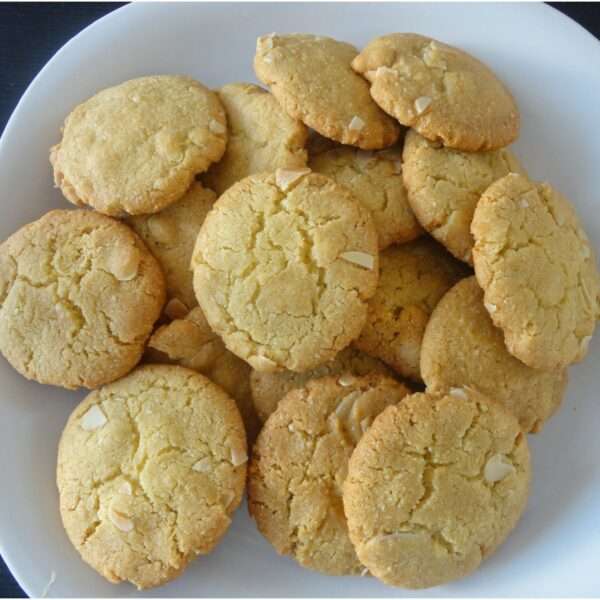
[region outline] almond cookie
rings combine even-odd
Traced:
[[[314,171],[330,177],[338,183],[347,187],[361,203],[365,205],[372,213],[377,232],[380,251],[393,243],[405,243],[418,237],[422,231],[408,203],[406,191],[402,179],[401,150],[397,148],[376,152],[371,152],[342,146],[316,155],[310,161],[309,166]]]
[[[535,183],[518,174],[509,174],[488,188],[477,205],[471,229],[475,240],[473,254],[476,278],[484,291],[485,305],[495,325],[502,328],[508,351],[533,369],[559,369],[584,358],[600,312],[600,279],[593,250],[571,203],[547,183]]]
[[[211,552],[230,525],[232,514],[241,502],[246,474],[247,450],[242,421],[233,401],[217,386],[198,373],[178,366],[148,365],[137,369],[125,378],[91,393],[71,414],[61,438],[58,454],[57,480],[63,524],[70,540],[86,562],[112,583],[129,581],[141,589],[163,584],[177,577],[197,555]]]
[[[345,374],[356,376],[364,376],[373,373],[377,373],[394,378],[394,372],[382,362],[354,348],[350,347],[343,350],[332,360],[309,371],[298,373],[291,371],[284,371],[273,373],[257,371],[252,371],[250,375],[250,386],[254,407],[259,418],[263,423],[275,411],[280,400],[291,390],[303,387],[311,380],[327,376],[333,376],[338,377]]]
[[[163,75],[134,79],[102,91],[75,108],[65,120],[61,142],[51,149],[50,159],[54,169],[55,182],[69,201],[79,206],[88,205],[102,213],[113,216],[155,213],[180,198],[191,184],[196,174],[204,171],[224,154],[227,132],[225,112],[216,94],[190,77]]]
[[[566,370],[541,371],[530,368],[509,354],[504,344],[502,331],[494,326],[483,304],[483,293],[474,276],[459,282],[441,299],[429,319],[422,342],[421,353],[421,373],[429,391],[443,391],[464,386],[473,387],[503,404],[517,419],[525,432],[539,432],[544,423],[557,409],[563,397],[567,380]]]
[[[507,145],[517,138],[520,125],[519,110],[510,92],[487,66],[463,51],[427,37],[408,33],[397,33],[375,38],[352,62],[353,69],[371,82],[371,95],[378,105],[404,125],[414,128],[423,136],[433,141],[441,141],[446,146],[466,151],[476,151],[496,149]]]
[[[249,175],[262,172],[272,172],[279,168],[287,168],[292,169],[306,167],[307,153],[305,149],[308,133],[306,126],[300,121],[292,118],[283,110],[273,95],[257,85],[242,83],[225,85],[217,92],[226,111],[229,137],[225,153],[219,162],[215,164],[202,176],[202,180],[220,195],[238,181]]]
[[[161,212],[151,215],[140,215],[128,218],[126,222],[139,234],[162,267],[166,278],[168,302],[165,309],[170,318],[182,317],[197,304],[193,288],[190,264],[195,242],[202,223],[214,203],[216,196],[213,191],[205,188],[195,181],[182,198]]]
[[[249,441],[254,440],[260,428],[260,424],[253,406],[249,379],[251,370],[249,365],[226,349],[221,339],[210,328],[200,308],[195,306],[184,318],[174,320],[158,328],[151,336],[146,353],[147,359],[152,362],[177,364],[199,372],[221,387],[235,400],[244,422]]]
[[[357,336],[365,323],[368,299],[375,293],[378,277],[377,237],[370,212],[359,203],[346,188],[325,177],[306,170],[294,171],[280,169],[274,174],[261,174],[250,176],[237,183],[220,197],[201,228],[192,261],[196,296],[211,328],[222,337],[228,349],[260,371],[290,370],[303,372],[332,359]]]
[[[369,305],[366,324],[353,346],[385,362],[402,375],[417,381],[421,379],[419,366],[421,342],[426,324],[433,309],[444,293],[466,274],[466,269],[440,246],[430,239],[422,239],[411,243],[387,248],[380,256],[380,278],[377,290]]]
[[[72,389],[80,386],[93,388],[121,377],[131,370],[141,358],[145,342],[149,336],[165,301],[165,281],[159,265],[140,239],[129,227],[111,218],[90,211],[78,210],[54,210],[20,229],[0,245],[0,351],[15,369],[28,379]]]
[[[345,144],[350,144],[365,149],[379,149],[392,145],[398,138],[400,130],[398,123],[385,114],[371,98],[367,82],[351,70],[350,63],[357,55],[357,51],[352,45],[329,38],[307,34],[271,34],[258,38],[254,66],[257,77],[268,86],[285,111],[294,119],[298,119],[324,136]]]
[[[507,149],[468,153],[443,147],[440,143],[429,141],[411,129],[406,136],[403,154],[403,176],[410,205],[421,225],[457,258],[471,264],[473,241],[470,228],[475,208],[482,194],[492,183],[511,172],[526,174],[513,154]]]
[[[386,584],[412,589],[428,588],[468,575],[501,544],[519,520],[527,501],[531,471],[528,445],[516,419],[500,405],[471,390],[462,390],[456,395],[421,393],[412,395],[381,413],[358,443],[350,461],[342,497],[350,535],[359,559],[372,574]]]
[[[248,492],[250,513],[256,521],[258,528],[279,553],[293,556],[302,566],[332,575],[359,574],[364,568],[357,558],[348,534],[342,499],[342,486],[346,476],[348,461],[359,439],[375,417],[386,407],[400,402],[409,392],[402,384],[380,375],[357,378],[345,375],[338,378],[328,377],[309,382],[306,387],[291,391],[279,405],[262,430],[255,446],[249,470]]]

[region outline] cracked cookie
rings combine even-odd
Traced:
[[[327,138],[366,149],[379,149],[392,145],[398,138],[400,130],[398,123],[383,112],[370,96],[368,83],[351,69],[350,64],[358,52],[352,45],[329,38],[307,34],[271,34],[258,38],[254,66],[257,77],[268,86],[285,111],[294,119],[298,119]]]
[[[77,210],[54,210],[20,229],[0,245],[0,351],[14,368],[28,379],[72,389],[82,386],[93,388],[121,377],[131,370],[141,358],[144,346],[161,311],[165,298],[165,282],[160,267],[141,240],[129,227],[111,218],[91,211]]]
[[[520,126],[520,117],[516,103],[509,91],[490,69],[478,60],[461,50],[424,36],[410,33],[396,33],[373,39],[352,62],[352,68],[371,83],[370,94],[380,107],[404,125],[414,128],[423,136],[433,141],[442,141],[445,146],[467,151],[491,150],[506,146],[517,138]]]
[[[366,323],[359,336],[353,343],[356,348],[385,362],[402,375],[417,381],[421,379],[419,364],[422,337],[431,312],[444,293],[466,274],[466,268],[432,240],[424,238],[407,244],[390,247],[380,254],[380,277],[377,291],[369,303]]]
[[[378,152],[369,152],[349,147],[336,147],[328,151],[320,153],[311,158],[309,165],[313,171],[330,177],[338,183],[347,187],[361,203],[372,212],[377,232],[380,251],[393,243],[405,243],[418,237],[422,231],[408,203],[406,191],[402,179],[401,149],[394,148]]]
[[[140,215],[127,218],[126,221],[144,241],[161,266],[166,278],[168,302],[164,310],[170,318],[182,317],[197,304],[193,288],[190,262],[195,242],[202,223],[214,203],[216,197],[213,191],[203,187],[199,182],[194,182],[182,198],[160,212],[152,215]]]
[[[378,373],[390,377],[394,377],[394,372],[382,362],[352,347],[348,347],[337,354],[334,359],[309,371],[298,373],[289,370],[272,373],[253,370],[250,375],[250,387],[254,406],[259,418],[264,422],[275,411],[280,400],[291,390],[303,387],[311,380],[327,376],[339,376],[346,374],[357,376],[364,376],[373,373]]]
[[[584,358],[600,312],[600,277],[591,245],[570,202],[547,183],[535,183],[518,174],[509,174],[488,188],[477,205],[471,229],[475,240],[473,254],[476,278],[484,291],[485,306],[495,325],[501,327],[508,351],[533,369],[559,369]]]
[[[436,586],[469,574],[502,543],[518,521],[526,505],[530,478],[530,459],[526,436],[522,433],[517,420],[500,405],[469,389],[456,389],[452,395],[421,393],[412,395],[381,413],[360,440],[350,460],[343,492],[343,500],[350,536],[359,559],[372,574],[386,584],[413,589]]]
[[[259,529],[279,553],[293,556],[302,566],[332,575],[360,574],[363,570],[348,535],[342,500],[342,489],[348,462],[357,442],[376,416],[388,406],[399,403],[410,391],[401,384],[380,374],[359,378],[345,374],[337,378],[328,377],[308,382],[306,387],[291,391],[280,403],[259,434],[249,469],[249,509]]]
[[[178,364],[199,372],[221,387],[235,400],[245,425],[249,442],[254,440],[260,428],[260,423],[255,411],[250,390],[250,368],[248,364],[227,350],[220,337],[211,330],[200,308],[195,306],[184,318],[174,320],[158,328],[152,335],[147,345],[146,358],[151,362]]]
[[[443,147],[440,143],[430,142],[412,129],[406,135],[403,153],[403,179],[410,205],[420,223],[435,239],[441,243],[457,258],[471,264],[473,240],[470,229],[475,208],[482,194],[492,183],[511,172],[526,174],[513,154],[507,149],[468,153]]]
[[[243,425],[234,403],[220,388],[198,373],[178,366],[149,365],[140,367],[126,377],[91,393],[71,414],[60,441],[57,472],[61,516],[69,539],[86,562],[111,582],[129,581],[141,589],[160,585],[177,577],[197,554],[207,554],[215,547],[229,526],[232,514],[241,501],[245,482],[247,454]]]
[[[268,371],[287,369],[300,372],[311,369],[332,359],[357,336],[365,323],[368,299],[375,293],[378,277],[377,237],[370,212],[359,203],[346,188],[323,176],[306,170],[294,171],[280,169],[274,174],[256,174],[238,182],[220,197],[201,228],[192,260],[196,296],[210,326],[224,341],[228,349],[245,360],[257,370]]]
[[[79,206],[88,205],[106,215],[145,214],[157,212],[182,197],[198,173],[203,172],[223,155],[227,139],[227,132],[225,112],[216,94],[190,77],[162,75],[137,78],[104,90],[76,107],[65,120],[61,142],[51,149],[50,158],[54,171],[55,182],[69,201]]]
[[[202,177],[203,181],[220,195],[235,183],[249,175],[262,172],[272,172],[279,168],[287,168],[292,169],[305,167],[307,160],[306,144],[309,131],[302,122],[291,117],[283,110],[273,95],[257,85],[244,83],[224,85],[217,93],[226,111],[229,137],[225,153],[219,162],[214,164]]]
[[[445,391],[453,387],[470,386],[502,403],[517,419],[525,432],[539,432],[545,421],[553,415],[562,401],[567,381],[567,370],[542,371],[530,368],[507,352],[501,330],[495,327],[483,304],[483,293],[474,276],[461,281],[448,291],[435,307],[425,330],[421,348],[421,373],[428,391]]]

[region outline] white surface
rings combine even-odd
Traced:
[[[465,48],[489,63],[514,91],[522,113],[523,129],[516,151],[534,178],[547,178],[574,201],[597,250],[600,246],[600,44],[580,27],[547,6],[535,4],[477,5],[371,4],[255,5],[199,4],[193,5],[135,4],[115,12],[78,35],[51,60],[24,95],[5,132],[0,145],[0,240],[51,208],[70,206],[52,186],[47,149],[59,139],[60,123],[73,106],[101,88],[135,76],[160,73],[186,73],[213,87],[236,80],[254,80],[252,64],[256,36],[272,31],[303,31],[334,36],[363,46],[371,37],[393,31],[412,31],[427,34]],[[600,407],[599,392],[600,339],[597,335],[585,363],[573,368],[564,407],[540,436],[532,438],[534,481],[530,503],[522,522],[499,551],[468,579],[412,596],[600,596]],[[81,561],[61,528],[54,479],[56,444],[69,412],[83,395],[26,382],[0,358],[0,550],[21,585],[32,596],[40,595],[55,570],[57,579],[48,592],[50,596],[137,596],[133,586],[109,584]],[[146,594],[153,596],[411,596],[367,578],[329,578],[301,569],[291,560],[278,557],[258,533],[242,507],[224,541],[212,555],[196,560],[178,581]]]

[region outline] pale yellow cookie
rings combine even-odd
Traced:
[[[371,98],[367,82],[351,70],[350,64],[358,51],[349,44],[329,38],[307,34],[271,34],[258,38],[254,66],[258,78],[268,86],[285,111],[293,118],[301,120],[308,126],[325,136],[341,143],[354,145],[364,149],[379,149],[391,145],[397,140],[400,130],[398,123],[385,114]]]
[[[61,142],[51,149],[50,159],[54,169],[55,182],[69,201],[79,206],[88,205],[100,212],[113,216],[155,213],[179,199],[191,184],[196,174],[204,171],[224,154],[227,137],[225,112],[216,94],[190,77],[168,75],[140,77],[101,91],[75,108],[65,120]]]
[[[201,228],[193,258],[194,288],[200,305],[212,329],[222,337],[228,349],[245,360],[257,370],[270,371],[287,369],[302,372],[332,359],[358,335],[365,322],[368,299],[375,293],[378,277],[377,237],[371,215],[346,189],[325,176],[303,171],[278,170],[275,174],[253,175],[237,183],[220,197]]]
[[[473,253],[476,277],[484,291],[485,305],[495,325],[502,328],[508,351],[532,368],[558,370],[584,358],[600,312],[600,277],[591,245],[570,202],[547,183],[535,183],[520,175],[510,174],[495,183],[486,190],[477,206],[472,225],[475,242]]]
[[[378,374],[358,379],[345,375],[338,378],[328,377],[311,381],[304,387],[290,392],[267,421],[257,440],[249,469],[249,509],[259,529],[279,553],[293,556],[302,566],[332,575],[360,574],[363,570],[348,535],[342,500],[342,487],[346,476],[348,461],[358,441],[376,416],[386,407],[398,403],[410,392],[402,384]]]
[[[427,588],[445,583],[469,574],[502,543],[517,523],[526,505],[531,474],[530,458],[527,440],[516,419],[500,405],[471,390],[458,395],[414,394],[381,413],[360,440],[351,458],[343,492],[344,508],[351,538],[359,559],[372,574],[386,584],[411,589]]]
[[[514,99],[507,88],[488,67],[464,51],[424,36],[408,33],[396,33],[373,39],[352,62],[352,68],[371,82],[371,95],[381,108],[404,125],[414,128],[423,136],[433,141],[442,141],[444,145],[464,151],[477,151],[494,149],[506,146],[517,138],[520,126],[520,115]]]
[[[109,217],[85,210],[54,210],[20,229],[0,245],[0,351],[15,369],[29,379],[73,389],[81,386],[93,388],[121,377],[131,370],[141,358],[144,346],[165,302],[165,281],[159,265],[138,236],[127,226]]]

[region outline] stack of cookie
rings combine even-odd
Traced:
[[[301,565],[332,575],[370,574],[391,585],[412,588],[435,586],[470,573],[507,537],[526,507],[531,468],[526,433],[537,432],[562,402],[568,365],[583,358],[600,312],[600,282],[593,251],[570,203],[547,184],[533,183],[507,147],[519,134],[519,112],[510,92],[485,65],[462,51],[416,34],[394,34],[375,39],[360,53],[350,44],[308,34],[270,35],[259,38],[253,67],[269,91],[252,84],[228,84],[216,92],[182,75],[142,77],[102,91],[73,110],[50,157],[56,183],[70,202],[94,210],[55,210],[15,233],[0,246],[0,351],[21,374],[44,384],[95,389],[72,413],[59,444],[57,476],[61,514],[67,534],[86,562],[112,582],[129,581],[144,589],[176,578],[196,555],[212,551],[227,529],[248,481],[249,509],[259,529],[279,553],[292,555]]]

